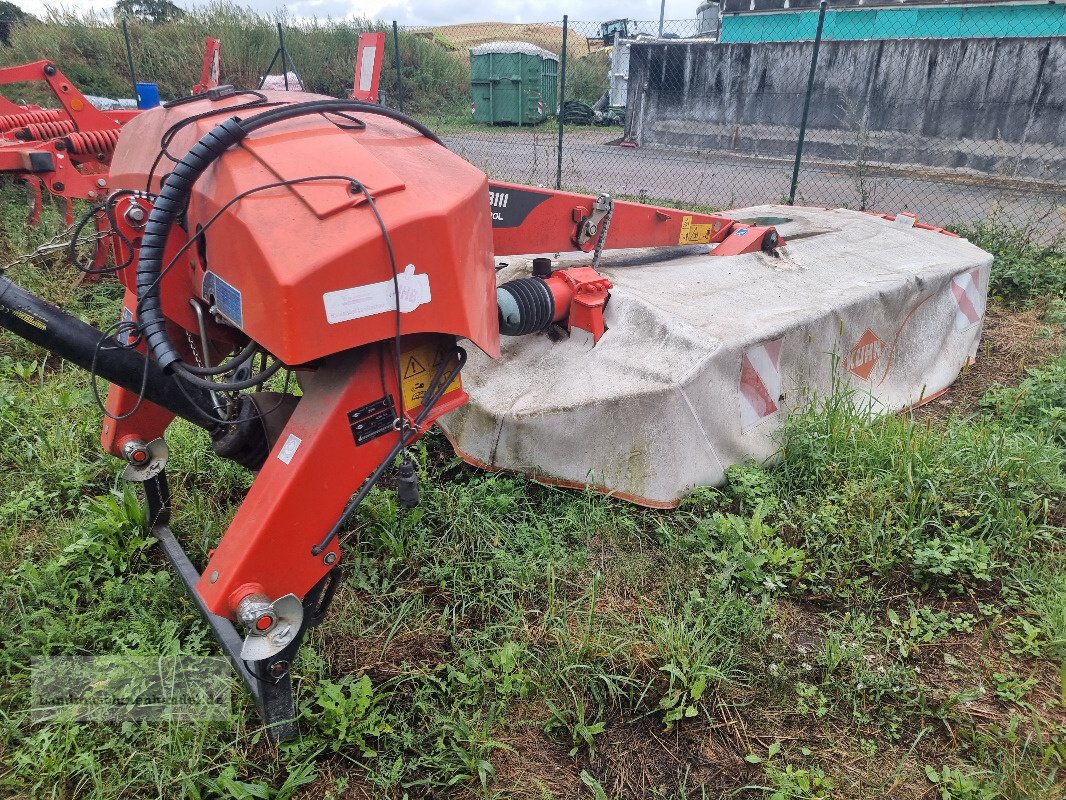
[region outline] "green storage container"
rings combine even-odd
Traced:
[[[557,88],[558,56],[531,43],[512,41],[500,41],[480,45],[470,49],[471,61],[472,112],[475,121],[488,124],[506,124],[525,125],[541,123],[557,111]]]

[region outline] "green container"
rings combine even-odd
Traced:
[[[472,111],[474,120],[481,123],[503,125],[527,125],[540,123],[556,113],[557,93],[558,55],[528,43],[510,41],[488,43],[471,48],[471,65]]]

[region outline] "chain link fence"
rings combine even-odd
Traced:
[[[790,202],[895,212],[907,210],[932,223],[957,226],[988,220],[1031,228],[1045,237],[1064,230],[1066,199],[1066,4],[1040,2],[924,4],[907,0],[834,0],[758,0],[704,2],[696,16],[683,20],[564,20],[541,23],[477,23],[418,28],[360,21],[291,23],[285,31],[289,63],[310,91],[343,97],[350,91],[358,33],[383,29],[388,36],[382,80],[384,102],[419,117],[494,179],[706,208]],[[231,6],[198,10],[166,25],[130,24],[136,74],[158,80],[164,97],[181,96],[198,78],[205,34],[221,37],[223,82],[256,86],[279,41],[275,20]],[[68,15],[14,29],[0,61],[11,64],[53,58],[82,89],[101,96],[128,91],[127,50],[114,23]]]
[[[442,134],[449,146],[497,180],[610,194],[649,202],[718,208],[789,202],[891,212],[908,211],[939,225],[966,225],[991,219],[1054,235],[1066,219],[1066,13],[1062,5],[952,7],[827,5],[811,0],[759,4],[765,11],[751,12],[748,0],[724,0],[722,7],[688,20],[641,20],[487,23],[398,29],[389,44],[398,52],[382,80],[393,106],[419,95],[420,108],[407,108]],[[429,98],[419,85],[441,85],[444,76],[451,89]]]

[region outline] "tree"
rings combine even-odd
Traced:
[[[185,12],[170,0],[117,0],[114,9],[116,20],[128,16],[147,23],[156,24],[167,22],[182,16]]]
[[[12,25],[19,24],[29,24],[38,21],[35,17],[27,13],[12,3],[5,0],[0,0],[0,43],[6,46],[10,44],[10,29]]]

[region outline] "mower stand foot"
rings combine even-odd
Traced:
[[[255,700],[270,742],[274,744],[297,735],[296,715],[290,672],[291,666],[307,630],[321,622],[343,575],[339,567],[331,571],[305,596],[303,624],[291,643],[283,650],[270,658],[255,662],[245,662],[240,656],[243,640],[232,622],[210,612],[194,589],[201,577],[167,523],[169,519],[169,491],[164,472],[145,483],[153,535],[159,540],[165,555],[203,618],[207,622],[223,651]]]

